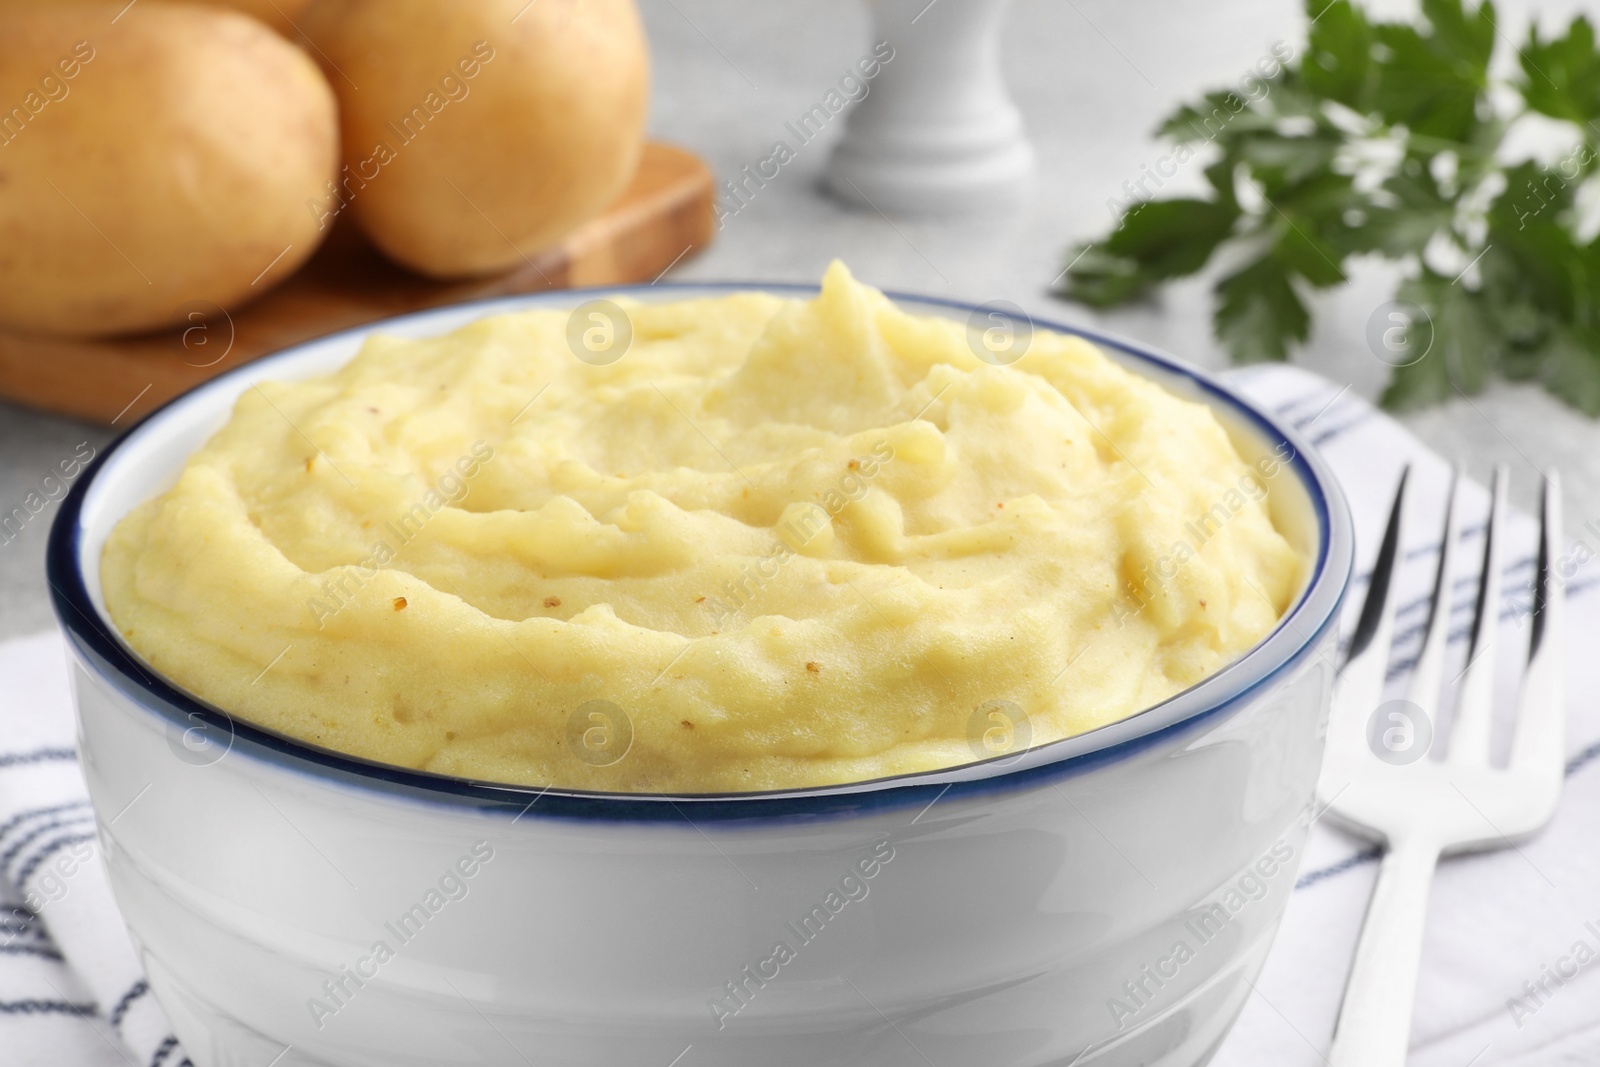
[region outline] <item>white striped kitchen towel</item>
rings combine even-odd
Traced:
[[[1554,824],[1538,839],[1517,849],[1445,861],[1434,888],[1409,1062],[1418,1067],[1484,1067],[1494,1063],[1552,1067],[1600,1063],[1600,789],[1600,658],[1589,653],[1600,630],[1599,524],[1580,528],[1565,586],[1569,599],[1569,760],[1566,796]],[[74,751],[74,733],[60,638],[47,634],[0,645],[0,1067],[179,1067],[189,1062],[148,992],[104,878]],[[1220,1067],[1314,1067],[1322,1062],[1375,870],[1373,849],[1319,821],[1266,971],[1215,1062]],[[1412,464],[1414,515],[1441,515],[1449,468],[1392,420],[1333,384],[1292,367],[1268,366],[1234,371],[1230,377],[1242,390],[1305,431],[1339,472],[1357,520],[1359,599],[1400,469]],[[1391,681],[1402,681],[1417,650],[1438,545],[1435,524],[1414,521],[1401,576],[1402,617]],[[1521,608],[1531,574],[1535,527],[1520,513],[1512,526],[1499,642],[1506,707],[1528,633]],[[1472,550],[1481,550],[1486,493],[1469,486],[1453,651],[1462,658],[1475,578]],[[1537,472],[1522,468],[1513,477],[1531,484]]]

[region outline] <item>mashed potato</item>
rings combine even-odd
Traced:
[[[325,747],[400,766],[506,782],[626,791],[736,791],[837,783],[953,765],[1086,731],[1151,706],[1215,672],[1266,635],[1300,589],[1304,561],[1272,524],[1263,501],[1278,459],[1246,465],[1210,412],[1116,366],[1085,341],[1041,331],[1009,367],[978,359],[964,323],[908,315],[834,264],[814,301],[751,293],[663,304],[625,303],[626,320],[543,310],[491,317],[436,340],[375,337],[337,374],[247,390],[228,423],[188,463],[172,490],[131,512],[108,541],[102,570],[107,607],[128,642],[158,670],[233,715]],[[616,362],[575,358],[569,335],[621,345]]]

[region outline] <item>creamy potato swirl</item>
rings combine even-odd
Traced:
[[[1247,465],[1211,412],[1117,366],[1086,341],[1040,330],[1012,365],[979,360],[965,323],[908,315],[835,263],[811,301],[749,293],[657,304],[622,302],[632,342],[614,363],[574,358],[567,311],[541,310],[494,316],[433,340],[375,336],[333,375],[247,389],[226,425],[190,459],[172,489],[132,511],[107,542],[102,571],[106,605],[125,638],[154,668],[231,714],[317,745],[386,763],[508,783],[622,791],[713,792],[813,786],[950,766],[1083,732],[1147,708],[1215,672],[1267,635],[1300,589],[1305,562],[1273,525],[1264,502],[1277,460]]]

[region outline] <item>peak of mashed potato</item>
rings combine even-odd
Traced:
[[[131,512],[107,542],[102,571],[107,608],[128,642],[157,670],[231,714],[318,745],[405,767],[531,785],[623,791],[714,792],[810,786],[938,768],[1089,730],[1158,703],[1224,666],[1269,633],[1300,587],[1304,561],[1273,526],[1263,501],[1273,464],[1246,465],[1211,412],[1116,366],[1084,340],[1036,331],[1022,359],[1003,367],[976,358],[965,323],[908,315],[834,263],[813,301],[747,293],[661,304],[622,301],[633,337],[623,357],[603,367],[574,357],[565,310],[496,315],[434,340],[374,336],[345,368],[325,377],[248,389],[225,427],[191,458],[172,490]]]

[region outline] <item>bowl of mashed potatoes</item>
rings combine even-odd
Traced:
[[[72,656],[85,766],[113,886],[159,997],[194,1063],[319,1064],[552,1063],[861,1064],[949,1064],[1199,1064],[1243,1003],[1292,887],[1319,765],[1339,604],[1351,571],[1350,519],[1326,466],[1293,432],[1199,371],[1135,345],[1037,321],[1015,308],[883,295],[834,264],[819,286],[678,286],[526,296],[420,313],[312,342],[239,368],[168,405],[107,450],[65,500],[51,537],[49,569]]]

